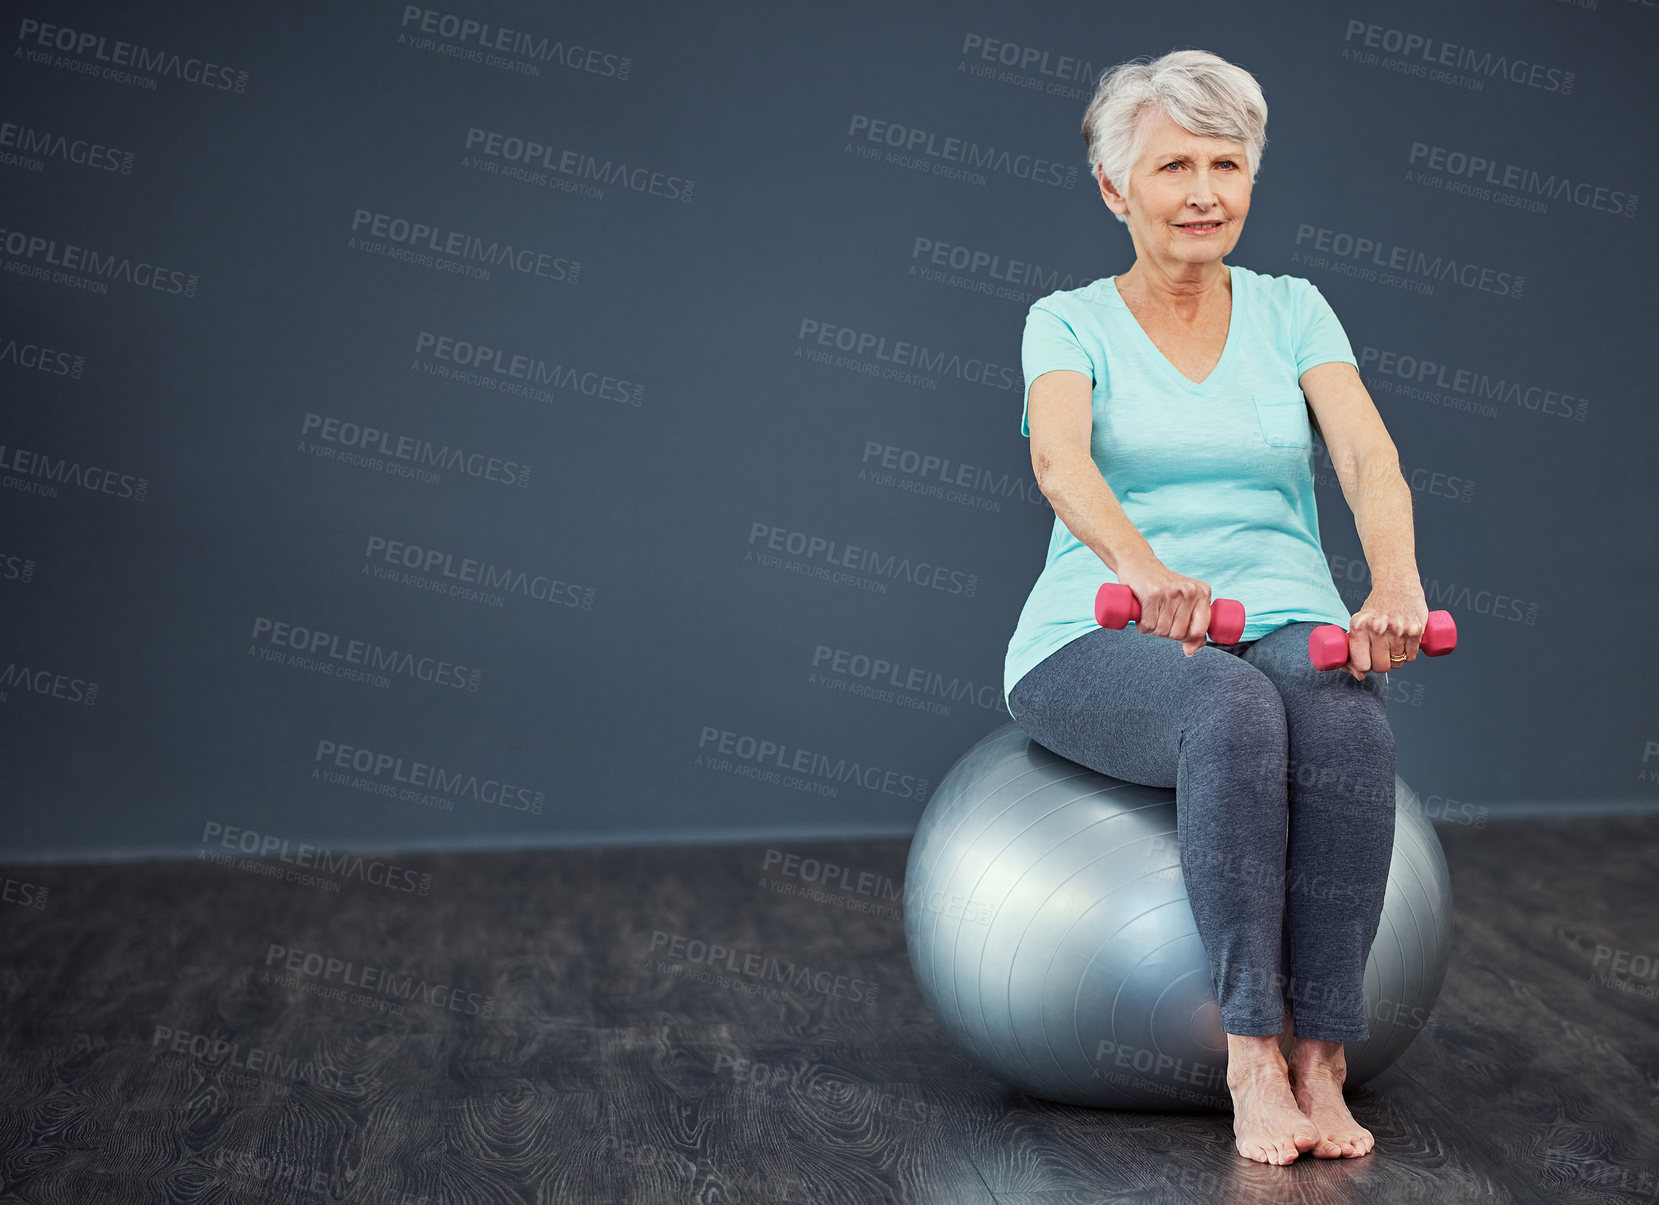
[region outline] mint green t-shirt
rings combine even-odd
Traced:
[[[1289,623],[1312,620],[1348,626],[1351,616],[1334,584],[1321,546],[1315,500],[1312,431],[1299,377],[1309,368],[1328,361],[1355,362],[1346,333],[1316,286],[1301,277],[1264,275],[1233,265],[1230,326],[1220,361],[1202,384],[1189,381],[1164,357],[1123,302],[1111,277],[1045,296],[1030,306],[1021,347],[1026,400],[1020,432],[1029,438],[1029,385],[1045,372],[1068,368],[1093,380],[1091,456],[1127,516],[1170,570],[1209,583],[1212,598],[1237,598],[1245,608],[1247,622],[1241,640],[1255,640]],[[1005,697],[1028,671],[1058,649],[1095,629],[1094,598],[1101,584],[1118,578],[1056,515],[1044,567],[1028,597],[1008,646],[1004,680]]]

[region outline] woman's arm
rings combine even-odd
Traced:
[[[1027,416],[1034,473],[1039,487],[1069,531],[1100,558],[1140,601],[1143,617],[1135,622],[1137,631],[1180,639],[1189,657],[1205,646],[1209,617],[1209,589],[1206,583],[1172,572],[1158,560],[1150,545],[1127,516],[1091,456],[1093,381],[1085,374],[1069,370],[1052,370],[1037,377],[1030,387]]]
[[[1082,373],[1056,369],[1039,376],[1030,387],[1028,409],[1032,462],[1037,484],[1067,528],[1116,573],[1123,557],[1151,554],[1151,547],[1130,521],[1106,483],[1091,455],[1093,382]]]
[[[1397,451],[1354,365],[1329,361],[1306,370],[1299,381],[1314,413],[1343,493],[1354,514],[1356,528],[1371,572],[1372,592],[1351,624],[1349,672],[1360,679],[1375,666],[1389,666],[1391,649],[1413,661],[1428,614],[1416,563],[1411,491],[1400,470]]]

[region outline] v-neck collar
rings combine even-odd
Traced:
[[[1132,328],[1146,350],[1160,365],[1169,378],[1190,394],[1201,395],[1209,392],[1231,362],[1241,323],[1239,278],[1231,265],[1226,265],[1230,284],[1230,299],[1231,307],[1228,330],[1222,353],[1216,364],[1202,382],[1195,382],[1177,370],[1143,328],[1117,289],[1116,276],[1106,278],[1111,296],[1127,325]]]

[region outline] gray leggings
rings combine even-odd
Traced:
[[[1308,635],[1318,624],[1303,621],[1236,645],[1207,644],[1189,659],[1176,639],[1100,627],[1058,649],[1021,678],[1008,696],[1011,714],[1033,739],[1056,754],[1108,775],[1149,786],[1174,787],[1183,877],[1208,961],[1225,1032],[1241,1035],[1280,1034],[1288,995],[1296,1036],[1348,1042],[1368,1037],[1363,995],[1363,970],[1376,933],[1392,854],[1395,816],[1395,742],[1386,714],[1387,681],[1373,672],[1361,683],[1342,671],[1315,671],[1306,656]],[[1280,971],[1281,953],[1289,954],[1289,979]]]

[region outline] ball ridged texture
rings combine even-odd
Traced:
[[[1051,753],[1010,722],[979,741],[946,773],[925,809],[909,852],[904,891],[905,934],[912,967],[923,998],[955,1046],[988,1073],[1034,1096],[1068,1104],[1165,1111],[1231,1108],[1225,1085],[1226,1045],[1206,959],[1181,874],[1174,791],[1113,779]],[[1349,1086],[1358,1086],[1393,1064],[1428,1023],[1450,956],[1452,914],[1444,851],[1414,792],[1396,778],[1396,831],[1385,901],[1363,980],[1370,1037],[1346,1045]]]

